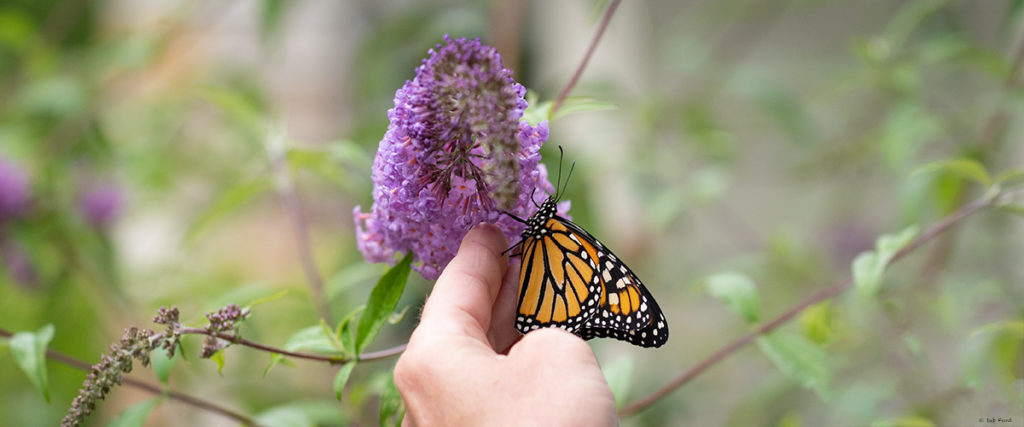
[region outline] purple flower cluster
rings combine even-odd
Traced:
[[[120,212],[122,201],[121,191],[116,186],[109,184],[103,185],[93,185],[82,189],[79,196],[78,205],[78,209],[82,216],[88,224],[94,227],[104,229],[113,224]]]
[[[0,156],[0,225],[6,220],[22,213],[28,200],[28,180],[26,175],[14,164]]]
[[[539,148],[549,137],[546,122],[534,127],[520,120],[526,107],[525,88],[514,81],[494,48],[484,45],[479,40],[453,39],[445,35],[444,43],[436,46],[417,69],[415,77],[396,92],[393,108],[388,111],[390,125],[380,144],[373,166],[374,204],[369,213],[363,213],[358,205],[354,210],[357,244],[367,260],[374,262],[392,262],[396,252],[412,251],[415,261],[414,268],[426,278],[434,279],[454,256],[463,236],[472,226],[482,222],[496,223],[512,241],[522,231],[523,225],[502,214],[502,209],[525,219],[536,210],[535,205],[554,192],[543,165],[539,164]]]
[[[151,352],[158,344],[159,339],[154,339],[153,331],[130,326],[124,333],[119,343],[110,344],[110,355],[102,355],[99,363],[93,365],[79,392],[61,423],[62,426],[77,426],[82,424],[84,420],[95,408],[97,402],[104,399],[114,387],[123,383],[124,378],[123,374],[130,373],[133,368],[133,359],[139,360],[144,367],[149,365]]]
[[[246,319],[251,312],[247,309],[243,309],[235,304],[230,304],[221,308],[217,311],[207,313],[206,316],[209,322],[205,329],[209,334],[204,341],[200,357],[205,358],[212,357],[216,352],[230,344],[229,342],[219,340],[215,335],[222,333],[229,332],[233,333],[237,336],[238,328],[236,322]]]

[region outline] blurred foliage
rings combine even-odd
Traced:
[[[973,425],[981,418],[1022,418],[1024,372],[1024,230],[1020,197],[1000,201],[1001,208],[975,217],[888,269],[889,258],[926,226],[968,202],[1024,182],[1023,1],[916,0],[866,3],[824,0],[625,2],[571,99],[551,118],[548,109],[584,49],[606,1],[581,1],[526,3],[511,49],[521,58],[514,76],[532,90],[529,120],[551,119],[552,135],[542,154],[550,167],[560,144],[578,164],[568,192],[574,218],[616,249],[658,298],[674,333],[666,348],[645,352],[611,340],[592,343],[620,405],[633,401],[828,284],[853,274],[860,289],[803,311],[795,321],[729,358],[637,416],[622,421],[626,425],[902,426]],[[147,328],[157,307],[178,305],[185,323],[200,327],[204,313],[226,304],[256,301],[241,333],[250,340],[291,350],[343,355],[388,348],[406,340],[429,284],[409,271],[364,263],[353,242],[351,208],[371,203],[369,170],[395,91],[443,34],[496,39],[490,2],[354,1],[166,2],[15,0],[0,4],[0,155],[28,177],[30,197],[22,212],[0,224],[0,327],[19,334],[0,342],[0,413],[10,425],[54,425],[64,414],[86,373],[55,362],[39,363],[41,345],[93,363],[129,324]],[[180,356],[132,373],[247,414],[265,425],[369,425],[399,421],[402,411],[387,361],[331,366],[231,346],[217,354],[218,363],[199,359],[200,338],[188,336]],[[122,386],[97,408],[93,425],[188,425],[222,423],[221,416]],[[306,281],[271,157],[279,148],[309,223],[312,248],[337,323],[321,323]],[[116,220],[100,226],[85,196],[100,187],[121,195],[107,203]],[[273,133],[286,135],[283,148],[268,146]]]

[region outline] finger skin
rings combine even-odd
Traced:
[[[507,353],[509,348],[523,336],[513,325],[517,310],[519,284],[520,262],[518,258],[514,258],[509,261],[509,265],[493,307],[491,325],[488,331],[488,337],[492,346],[496,352],[503,354]]]
[[[424,328],[437,332],[447,332],[467,335],[489,345],[486,332],[490,328],[492,308],[507,268],[507,258],[501,254],[507,244],[504,234],[495,226],[488,224],[481,224],[470,230],[463,240],[458,253],[445,269],[437,281],[431,294],[426,302],[418,331]]]

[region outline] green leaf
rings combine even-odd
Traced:
[[[213,203],[200,213],[192,222],[186,234],[186,240],[192,240],[212,224],[236,209],[249,200],[274,188],[272,181],[265,176],[254,180],[240,183],[227,189],[216,198]]]
[[[1000,185],[1004,188],[1009,188],[1024,183],[1024,169],[1013,169],[1009,170],[1006,170],[998,174],[994,179],[995,183]]]
[[[127,408],[123,411],[115,418],[108,423],[107,427],[140,427],[145,425],[145,422],[153,408],[154,408],[161,399],[150,399],[145,401],[135,404]]]
[[[924,165],[915,170],[913,175],[925,173],[942,172],[947,172],[966,180],[975,182],[988,189],[992,184],[992,180],[989,174],[983,165],[979,162],[975,160],[966,158],[961,158],[932,162]]]
[[[828,356],[821,348],[801,336],[779,332],[759,336],[757,340],[760,349],[775,365],[782,373],[795,380],[805,387],[813,390],[825,401],[829,395],[828,385],[831,379],[831,369],[828,363]]]
[[[759,321],[759,301],[754,283],[748,276],[735,272],[726,272],[713,275],[706,279],[706,287],[711,295],[722,300],[735,312],[740,315],[749,323],[755,323]]]
[[[878,290],[884,268],[884,264],[880,263],[878,255],[873,251],[865,251],[858,255],[852,262],[852,272],[855,285],[859,292],[863,295],[868,296],[872,296],[876,294]]]
[[[833,309],[829,300],[813,305],[804,310],[800,318],[803,329],[804,336],[816,344],[821,345],[831,342],[834,336],[833,324],[832,317]]]
[[[9,339],[8,344],[16,362],[29,379],[33,386],[42,393],[45,400],[50,401],[48,386],[48,380],[45,360],[47,347],[54,334],[54,327],[51,323],[34,332],[18,332]]]
[[[285,0],[262,0],[260,11],[260,24],[261,35],[264,40],[273,38],[278,35],[283,18],[285,7]]]
[[[622,357],[601,367],[605,378],[612,392],[617,405],[621,405],[627,398],[632,385],[633,374],[635,369],[635,360],[631,357]]]
[[[357,362],[355,361],[349,361],[342,365],[337,373],[333,383],[333,389],[336,395],[336,399],[340,401],[342,397],[342,393],[350,375]]]
[[[313,150],[297,148],[292,147],[288,149],[286,156],[287,163],[294,170],[306,170],[322,177],[333,184],[340,186],[345,186],[347,182],[346,175],[343,169],[336,164],[330,153],[325,150]]]
[[[222,371],[225,363],[224,349],[220,349],[209,358],[216,363],[218,375],[222,375]]]
[[[401,426],[404,411],[401,397],[393,381],[393,377],[389,377],[381,392],[380,401],[380,408],[379,425],[384,426]]]
[[[357,356],[373,340],[388,317],[395,309],[404,290],[411,268],[412,254],[408,253],[398,263],[384,274],[372,291],[367,302],[366,308],[361,317],[358,325],[355,346],[355,352]]]
[[[283,297],[288,293],[288,290],[282,290],[269,296],[264,297],[256,299],[251,302],[247,305],[245,307],[246,310],[250,310],[257,305],[274,301]]]
[[[152,368],[159,381],[164,384],[168,384],[170,372],[174,364],[174,360],[178,357],[169,358],[166,351],[158,348],[151,353],[151,362]],[[176,355],[181,352],[176,352]]]
[[[919,232],[919,227],[915,224],[906,228],[899,233],[882,235],[876,240],[875,251],[867,251],[860,254],[855,258],[852,264],[853,276],[855,285],[861,294],[867,296],[874,296],[880,288],[882,275],[896,253],[912,242]]]
[[[522,120],[524,120],[532,126],[536,126],[541,122],[549,120],[550,110],[553,103],[552,101],[539,102],[539,97],[534,91],[528,91],[526,98],[528,105],[522,116]]]
[[[926,418],[914,415],[905,417],[892,419],[875,421],[871,423],[871,427],[934,427],[935,425],[933,422]]]
[[[342,321],[339,327],[339,336],[344,348],[353,351],[356,347],[355,343],[356,333],[355,329],[357,324],[356,320],[361,313],[365,310],[365,306],[360,306],[348,314]]]
[[[1016,204],[1001,204],[997,206],[997,209],[1005,211],[1019,216],[1024,217],[1024,205]]]
[[[291,405],[275,407],[261,413],[256,416],[256,424],[268,427],[315,427],[316,425],[302,409]]]
[[[919,225],[913,224],[898,233],[892,234],[886,234],[879,237],[876,242],[876,249],[880,257],[884,259],[887,264],[897,252],[912,242],[914,238],[919,234]]]
[[[287,351],[302,351],[333,355],[340,355],[343,350],[338,340],[334,337],[331,329],[322,324],[318,324],[303,329],[293,334],[286,342],[283,347]]]
[[[616,104],[606,101],[602,101],[587,97],[567,97],[558,111],[555,112],[554,116],[549,118],[552,121],[573,113],[593,111],[614,110],[618,108]],[[550,105],[547,112],[550,116]]]
[[[391,313],[388,317],[387,322],[393,325],[400,323],[404,318],[408,311],[411,306],[405,306],[402,310],[395,312]]]

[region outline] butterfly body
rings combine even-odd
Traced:
[[[659,347],[667,341],[668,335],[667,323],[657,303],[633,272],[626,265],[598,240],[578,225],[557,215],[556,199],[552,197],[547,199],[533,216],[524,222],[527,226],[522,235],[522,240],[512,248],[518,247],[523,260],[520,275],[519,298],[515,327],[522,333],[545,327],[559,327],[587,339],[598,337],[611,337],[645,347]]]

